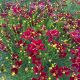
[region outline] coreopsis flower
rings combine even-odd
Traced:
[[[80,46],[76,47],[75,51],[74,49],[71,49],[71,53],[72,55],[71,60],[72,64],[71,65],[74,72],[80,72],[80,47],[78,47]]]
[[[76,74],[78,75],[75,75],[71,77],[70,76],[70,80],[80,80],[80,74]]]
[[[17,4],[16,4],[12,6],[12,10],[14,14],[20,14],[21,10],[21,7]]]
[[[26,44],[26,43],[22,41],[24,40],[18,40],[20,41],[15,41],[15,43],[16,47],[20,47],[24,46],[25,48]]]
[[[69,13],[68,13],[65,15],[66,19],[72,19],[72,15]]]
[[[80,27],[80,19],[78,19],[77,22],[77,26]]]
[[[0,51],[6,51],[7,46],[1,41],[0,42]]]
[[[43,10],[45,7],[45,3],[43,1],[39,1],[38,3],[38,7]]]
[[[65,52],[66,51],[66,47],[65,44],[62,44],[58,43],[57,45],[57,49],[58,48],[60,52]]]
[[[71,37],[75,42],[76,43],[80,44],[80,30],[77,30],[70,32],[70,35]]]
[[[70,75],[70,69],[65,66],[63,66],[59,68],[61,72],[67,76]]]
[[[32,18],[30,17],[33,15],[29,12],[21,10],[21,16],[25,18],[26,19]]]
[[[11,2],[6,2],[5,5],[6,5],[6,9],[10,10],[10,9],[13,5],[15,3]]]
[[[13,53],[12,56],[12,60],[17,60],[19,57],[19,55],[15,53]]]
[[[41,62],[41,58],[38,58],[34,55],[35,56],[31,56],[32,62],[34,64],[37,66],[43,64]]]
[[[53,13],[54,9],[51,5],[47,5],[48,13],[48,14]]]
[[[64,13],[60,13],[57,15],[59,19],[60,18],[61,18],[65,16],[65,14]]]
[[[54,77],[58,78],[62,76],[63,74],[60,70],[58,65],[54,66],[56,67],[52,67],[52,70],[51,68],[50,72]]]
[[[45,66],[40,65],[39,66],[35,66],[33,69],[35,74],[37,74],[43,71],[44,67]]]
[[[47,73],[45,72],[41,72],[39,78],[39,80],[47,80]]]
[[[48,30],[46,34],[49,38],[48,40],[49,42],[53,41],[53,38],[58,38],[60,34],[61,33],[57,30],[56,29],[52,30]]]
[[[35,10],[36,10],[37,6],[37,4],[38,3],[34,2],[32,4],[31,2],[30,9]]]
[[[22,64],[22,60],[16,60],[15,62],[15,66],[18,68],[20,68]]]
[[[1,17],[5,18],[8,14],[5,12],[4,12],[0,14]]]
[[[28,51],[29,52],[33,54],[34,55],[38,54],[40,50],[45,50],[45,45],[41,42],[43,41],[39,39],[37,40],[32,40],[31,44],[29,44],[27,49]]]
[[[70,53],[75,56],[80,57],[80,47],[78,46],[77,45],[76,49],[72,49],[71,48]]]
[[[73,49],[70,50],[70,51],[72,55],[76,55],[76,51]]]
[[[14,67],[12,67],[11,70],[11,72],[13,76],[17,74],[18,74],[18,68]]]
[[[5,24],[3,24],[0,26],[6,28],[8,26]]]
[[[34,29],[30,28],[29,28],[24,32],[23,33],[21,36],[21,38],[25,39],[26,40],[30,40],[34,39],[37,35],[36,31]]]
[[[68,25],[64,25],[63,30],[63,31],[68,32],[69,32],[69,30],[70,26]]]
[[[65,58],[67,54],[66,52],[59,52],[59,57],[61,58]]]

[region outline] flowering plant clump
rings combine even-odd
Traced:
[[[5,1],[7,0],[0,2],[0,80],[80,80],[80,18],[80,1],[78,0],[33,0],[19,0],[13,1],[15,0],[9,1]]]

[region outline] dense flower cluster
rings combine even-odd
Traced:
[[[27,5],[26,0],[18,0],[20,1],[7,2],[0,4],[0,67],[0,77],[2,77],[1,80],[80,80],[80,21],[78,12],[73,13],[69,12],[71,10],[67,10],[66,7],[70,7],[70,5],[73,6],[72,4],[77,5],[79,5],[80,3],[79,1],[71,0],[72,1],[67,0],[53,1],[53,3],[52,4],[51,0],[40,0],[38,1],[34,0],[30,0],[30,4],[28,4]],[[3,78],[3,75],[6,75],[6,79]],[[6,70],[4,69],[6,66]],[[11,72],[11,77],[10,75]],[[76,17],[75,15],[76,13]]]

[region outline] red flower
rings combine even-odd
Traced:
[[[80,57],[80,47],[79,46],[75,48],[77,49],[72,49],[70,50],[71,54],[76,56],[79,57]]]
[[[64,17],[66,15],[63,13],[59,13],[57,16],[60,18]]]
[[[39,80],[47,80],[47,76],[46,72],[41,72],[40,75]]]
[[[16,4],[12,6],[13,13],[16,14],[20,14],[21,10],[20,6],[17,4]]]
[[[70,50],[71,54],[75,55],[76,53],[77,52],[73,49]]]
[[[22,64],[22,60],[17,60],[16,62],[15,60],[15,64],[16,68],[17,66],[19,69]]]
[[[75,75],[74,77],[70,77],[70,80],[80,80],[80,74]]]
[[[68,19],[72,19],[72,15],[68,13],[64,16]]]
[[[64,75],[65,73],[67,77],[70,73],[70,69],[65,66],[61,67],[60,66],[60,70]]]
[[[18,69],[15,67],[11,69],[11,73],[13,73],[17,74],[18,73]]]
[[[5,18],[8,14],[5,12],[4,12],[0,14],[1,17]]]
[[[78,20],[77,21],[77,26],[80,27],[80,19]]]
[[[35,74],[37,74],[43,71],[44,67],[45,66],[39,65],[37,67],[36,65],[33,69]]]
[[[60,70],[58,65],[56,65],[56,66],[52,68],[50,72],[53,76],[57,78],[62,76],[63,74]]]
[[[32,63],[36,65],[37,66],[43,64],[41,62],[41,58],[37,58],[35,55],[31,57],[32,61]]]
[[[26,43],[21,40],[17,41],[15,43],[17,47],[24,46],[26,46]]]
[[[35,38],[37,35],[35,31],[31,28],[29,28],[22,34],[21,38],[23,38],[27,40],[31,40]]]
[[[7,27],[6,24],[2,24],[1,26],[5,28]]]
[[[14,54],[16,53],[12,54],[12,60],[17,60],[19,58],[18,54]]]
[[[63,30],[66,32],[68,32],[70,27],[68,26],[70,25],[64,25]]]
[[[34,2],[30,5],[30,10],[36,10],[37,4],[38,3]]]
[[[6,9],[8,9],[9,10],[12,6],[14,3],[12,2],[6,2],[5,6],[6,4]]]
[[[65,44],[62,44],[58,43],[57,45],[57,49],[58,48],[60,52],[62,52],[66,51],[66,47]]]
[[[0,51],[6,51],[6,46],[1,40],[0,43]]]
[[[66,52],[60,52],[59,55],[60,58],[65,58],[67,54]]]
[[[74,30],[76,31],[70,32],[71,39],[72,38],[76,43],[80,44],[80,30]]]
[[[40,1],[38,2],[39,8],[43,10],[45,7],[45,3],[42,1]]]
[[[70,80],[75,80],[75,77],[70,77]]]
[[[33,54],[34,55],[38,54],[38,51],[41,50],[45,50],[44,46],[45,48],[45,45],[41,42],[43,41],[39,39],[37,40],[32,40],[31,44],[29,44],[27,49],[28,51],[29,52]]]
[[[59,31],[55,29],[56,30],[48,30],[46,34],[49,38],[48,40],[49,42],[53,41],[53,38],[58,37],[59,37]]]

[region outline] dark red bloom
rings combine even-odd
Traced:
[[[76,30],[71,32],[70,31],[70,35],[73,40],[77,43],[80,44],[80,30]]]
[[[60,70],[58,65],[56,65],[56,66],[52,68],[50,72],[53,76],[57,78],[62,76],[63,74]]]
[[[16,62],[15,60],[15,64],[16,68],[17,66],[19,69],[22,64],[22,60],[17,60]]]
[[[67,54],[66,52],[60,52],[59,55],[60,58],[65,58]]]
[[[0,43],[0,51],[6,51],[6,46],[1,40]]]
[[[20,14],[21,10],[21,7],[17,4],[16,4],[12,6],[13,13],[16,14]]]
[[[19,58],[18,54],[14,53],[12,55],[12,60],[17,60]]]
[[[39,8],[43,10],[45,7],[45,3],[42,1],[40,1],[38,2]]]
[[[17,41],[15,43],[17,47],[19,47],[24,46],[25,48],[26,44],[26,43],[21,40]]]
[[[75,77],[70,77],[70,80],[75,80]]]
[[[6,24],[2,24],[1,26],[5,28],[7,27]]]
[[[70,74],[70,69],[65,66],[59,68],[61,72],[67,76]]]
[[[35,2],[33,2],[30,6],[30,10],[36,10],[37,3]]]
[[[57,16],[60,18],[64,17],[66,15],[63,13],[59,13]]]
[[[66,32],[68,32],[70,27],[68,26],[70,25],[64,25],[63,30]]]
[[[53,41],[53,38],[58,37],[59,37],[59,31],[55,29],[56,30],[48,30],[46,34],[49,38],[48,40],[49,42]]]
[[[30,40],[34,39],[37,35],[37,33],[33,30],[35,29],[29,28],[22,34],[21,38],[24,38],[26,40]]]
[[[58,48],[61,53],[62,51],[62,53],[66,51],[66,47],[65,44],[63,44],[57,43],[57,48]]]
[[[32,40],[31,44],[29,44],[27,49],[28,51],[28,52],[33,53],[33,55],[39,54],[38,53],[38,51],[41,50],[45,50],[44,46],[45,48],[45,45],[41,42],[43,41],[39,39],[37,40]]]
[[[72,15],[68,13],[65,15],[66,19],[72,19]]]
[[[15,67],[13,68],[11,68],[11,73],[13,73],[17,74],[18,73],[18,69]]]
[[[70,51],[72,55],[75,55],[76,53],[77,52],[73,49],[70,50]]]
[[[38,66],[42,64],[41,62],[41,58],[37,58],[35,55],[31,57],[32,61],[32,63]]]
[[[12,6],[14,3],[12,2],[6,2],[5,5],[6,5],[6,9],[8,9],[9,10]]]
[[[80,80],[80,74],[78,74],[72,77],[70,77],[70,80]]]
[[[45,72],[41,72],[40,75],[39,80],[47,80],[47,73]]]
[[[78,19],[77,22],[77,26],[80,27],[80,19]]]
[[[34,67],[33,69],[35,74],[37,74],[43,71],[44,67],[45,66],[43,66],[39,64],[39,65]]]
[[[1,17],[5,18],[8,14],[5,12],[4,12],[0,14]]]

